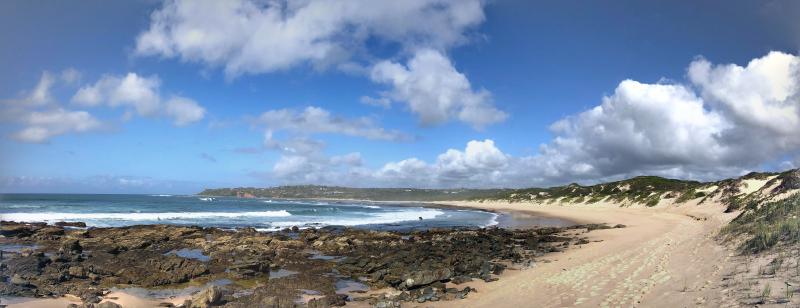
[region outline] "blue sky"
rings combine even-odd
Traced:
[[[430,1],[400,3],[290,2],[284,5],[229,1],[221,9],[212,2],[7,1],[0,4],[0,109],[0,190],[16,192],[115,192],[192,193],[203,187],[314,184],[365,186],[469,187],[547,186],[572,182],[590,183],[642,174],[706,180],[736,175],[753,170],[777,170],[797,166],[800,149],[800,86],[797,55],[800,43],[800,6],[790,1],[713,1],[676,3],[672,1]],[[234,24],[229,17],[243,17],[248,23]]]

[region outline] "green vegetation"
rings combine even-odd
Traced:
[[[561,202],[584,203],[590,204],[599,202],[607,199],[614,202],[623,203],[627,202],[644,204],[650,206],[655,206],[661,201],[662,195],[666,198],[673,198],[678,195],[688,200],[696,195],[695,190],[705,184],[699,182],[670,179],[653,176],[639,176],[631,179],[589,186],[583,186],[575,183],[564,186],[545,188],[532,188],[503,191],[488,198],[491,199],[501,199],[513,202],[521,202],[535,200],[552,200],[561,198]]]
[[[771,296],[771,286],[768,284],[766,284],[763,289],[760,298],[761,296],[761,303],[766,303],[767,299]]]
[[[783,200],[765,203],[751,202],[746,206],[744,212],[730,223],[722,230],[722,234],[728,236],[744,236],[745,240],[740,248],[745,251],[754,252],[761,252],[781,243],[787,244],[800,243],[800,198],[800,194],[796,194]]]

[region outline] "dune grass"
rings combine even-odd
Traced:
[[[726,226],[722,231],[723,235],[744,236],[745,240],[740,248],[745,251],[756,253],[769,249],[779,244],[787,244],[800,243],[800,194],[796,194],[788,198],[779,201],[762,203],[760,204],[755,202],[748,204],[742,214]]]

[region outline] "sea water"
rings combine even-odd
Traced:
[[[497,224],[497,214],[481,211],[430,207],[424,204],[362,202],[358,201],[339,201],[254,199],[227,197],[214,197],[190,195],[112,195],[90,194],[0,194],[0,220],[23,222],[82,222],[95,227],[114,227],[147,224],[168,224],[228,228],[253,227],[261,231],[271,231],[294,226],[301,227],[348,226],[375,229],[401,230],[406,229],[423,229],[437,227],[484,227]]]

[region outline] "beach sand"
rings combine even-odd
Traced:
[[[729,306],[736,304],[726,296],[719,283],[733,253],[713,240],[721,226],[733,218],[733,214],[723,214],[722,205],[688,205],[651,208],[627,208],[612,204],[572,205],[543,205],[523,203],[489,202],[445,202],[449,205],[500,211],[520,211],[542,216],[557,217],[581,223],[625,224],[627,228],[598,230],[587,234],[592,242],[581,247],[547,255],[532,268],[506,271],[499,281],[488,283],[474,281],[467,284],[478,289],[464,301],[426,303],[418,307],[618,307],[642,306],[647,307]]]

